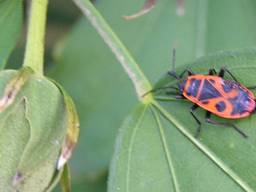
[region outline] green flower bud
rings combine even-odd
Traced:
[[[0,191],[11,192],[34,192],[49,191],[56,183],[59,179],[63,168],[69,158],[74,147],[77,141],[78,133],[78,118],[72,101],[62,88],[54,82],[44,77],[34,75],[30,68],[24,68],[19,71],[9,70],[0,71]]]

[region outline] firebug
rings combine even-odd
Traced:
[[[175,98],[180,99],[186,99],[194,103],[190,109],[190,113],[198,124],[197,133],[196,131],[195,137],[198,137],[201,130],[201,122],[195,114],[194,111],[199,107],[204,108],[202,109],[206,110],[205,120],[207,123],[232,127],[241,135],[246,138],[248,136],[234,124],[229,122],[219,122],[211,119],[211,114],[224,118],[229,119],[239,119],[247,117],[251,115],[255,110],[256,105],[255,97],[253,93],[250,89],[254,89],[256,87],[247,87],[238,82],[234,76],[229,70],[224,67],[223,66],[217,74],[216,69],[210,69],[207,75],[193,73],[190,69],[186,69],[178,76],[175,70],[175,59],[174,59],[173,63],[173,67],[172,71],[169,71],[168,74],[169,75],[177,80],[177,87],[165,87],[167,88],[171,88],[176,90]],[[226,72],[232,77],[232,80],[227,80],[223,78]],[[175,58],[175,49],[173,52],[173,57]],[[174,93],[172,92],[166,92],[169,93]]]

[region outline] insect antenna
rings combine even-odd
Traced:
[[[173,50],[172,55],[173,53],[172,62],[172,69],[170,72],[169,70],[167,74],[173,77],[178,80],[182,79],[177,75],[175,68],[176,56],[176,50],[174,47]],[[171,89],[178,92],[176,93],[179,95],[181,94],[180,89],[174,86],[168,86],[166,87],[159,87],[151,90],[143,94],[142,97],[143,97],[148,94],[151,93],[161,90]]]
[[[176,60],[176,50],[177,49],[173,48],[172,55],[172,70],[170,71],[168,71],[168,75],[172,76],[173,77],[178,80],[181,78],[177,75],[175,66]]]
[[[167,90],[168,89],[176,91],[174,93],[180,94],[180,90],[176,87],[174,86],[168,86],[166,87],[159,87],[151,90],[142,95],[142,97],[143,97],[148,94],[151,93],[158,92],[156,91],[163,90]]]

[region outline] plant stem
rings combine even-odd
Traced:
[[[24,62],[23,61],[23,66],[28,66],[32,68],[36,74],[41,75],[43,75],[43,67],[44,59],[43,61],[44,53],[44,43],[45,33],[46,17],[48,0],[31,0],[31,6],[30,10],[28,27],[27,38],[27,39]]]
[[[150,97],[151,99],[151,94],[147,94],[144,98],[143,95],[152,89],[151,85],[148,80],[143,73],[126,48],[122,43],[114,32],[94,6],[93,6],[89,0],[73,0],[78,7],[80,8],[84,15],[85,15],[102,38],[109,47],[123,67],[126,72],[132,81],[134,85],[137,95],[140,101],[147,102]]]

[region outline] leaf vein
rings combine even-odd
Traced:
[[[164,150],[166,157],[166,161],[167,159],[170,174],[171,174],[174,186],[174,190],[177,192],[180,192],[179,187],[180,189],[178,181],[174,167],[173,161],[171,157],[170,149],[169,148],[165,137],[165,133],[163,128],[159,117],[156,112],[152,109],[151,110],[154,116],[159,129],[160,135]]]
[[[130,172],[131,166],[130,168],[131,156],[132,150],[134,142],[135,136],[139,127],[141,124],[146,111],[147,107],[145,107],[142,112],[140,117],[138,119],[136,124],[135,125],[134,130],[133,128],[132,133],[130,141],[128,147],[128,153],[127,164],[126,181],[126,191],[129,192],[130,190],[129,186],[130,178]]]

